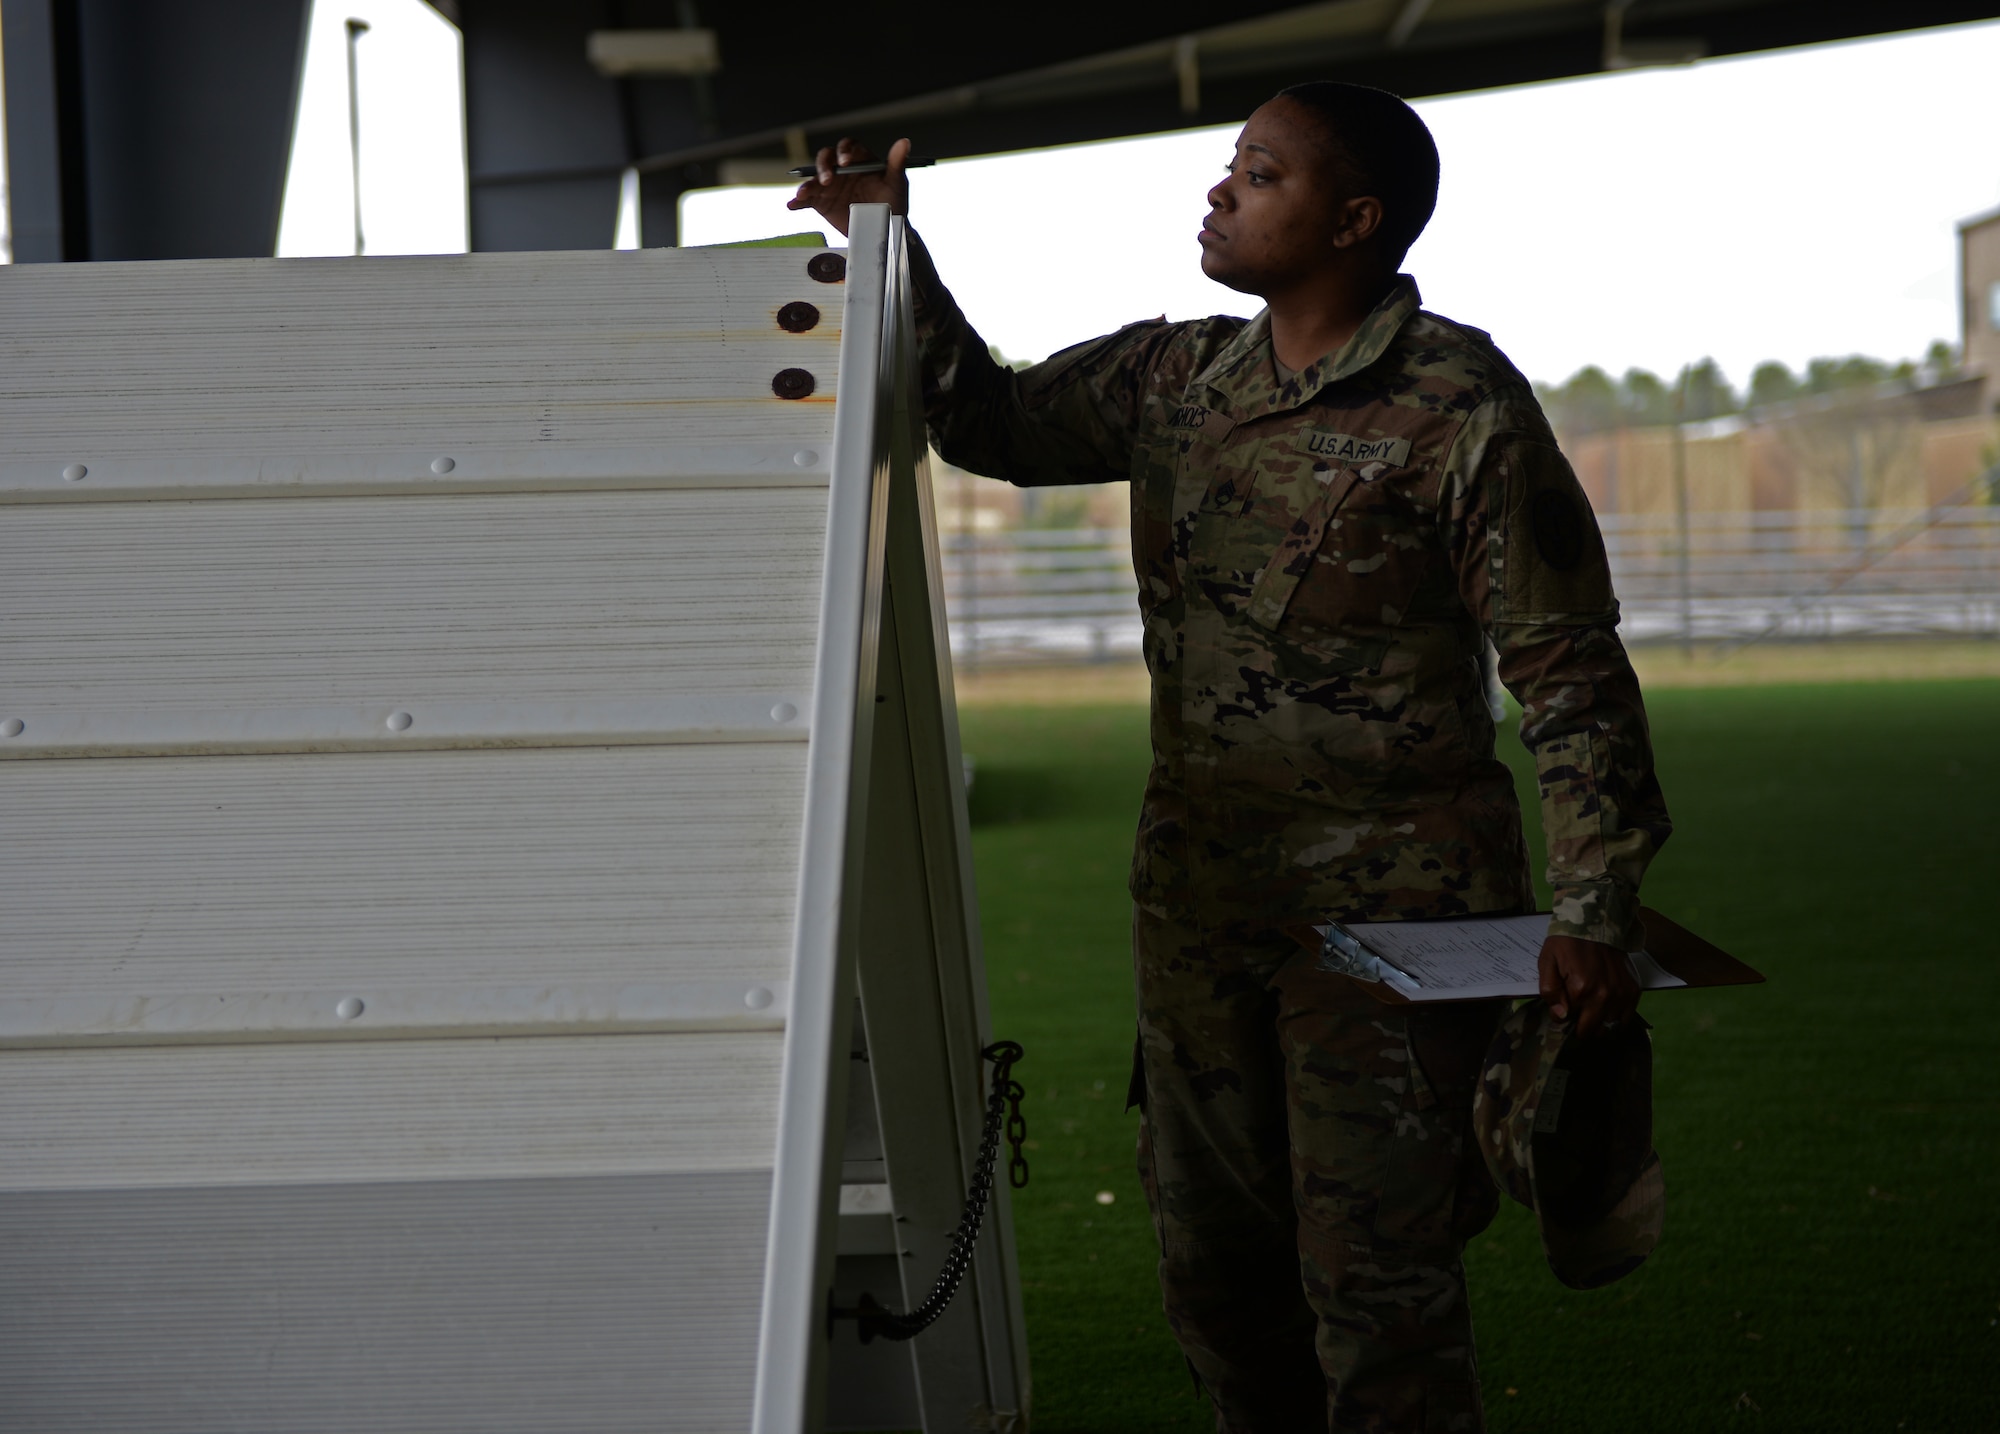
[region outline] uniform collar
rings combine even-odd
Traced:
[[[1194,380],[1220,400],[1218,407],[1239,421],[1294,408],[1308,402],[1324,387],[1349,377],[1377,361],[1422,303],[1415,279],[1403,273],[1346,343],[1297,372],[1289,382],[1278,383],[1271,340],[1268,309],[1259,313]]]

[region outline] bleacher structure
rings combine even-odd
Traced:
[[[989,1038],[933,521],[915,400],[900,220],[857,208],[850,247],[15,266],[0,275],[0,1429],[30,1431],[473,1431],[1026,1429],[1028,1373],[1004,1187],[957,1302],[915,1341],[866,1343],[829,1311],[863,1292],[911,1308],[945,1258],[980,1140]]]

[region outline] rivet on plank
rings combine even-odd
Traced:
[[[814,392],[816,385],[813,375],[806,370],[799,368],[788,368],[778,372],[771,381],[772,391],[781,399],[793,400],[806,398]]]

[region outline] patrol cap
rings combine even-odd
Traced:
[[[1563,1284],[1575,1289],[1594,1289],[1623,1277],[1642,1264],[1660,1240],[1665,1194],[1660,1162],[1652,1143],[1651,1046],[1648,1023],[1636,1016],[1582,1040],[1573,1039],[1571,1022],[1553,1020],[1544,1001],[1533,1000],[1516,1009],[1501,1024],[1488,1050],[1474,1098],[1473,1127],[1489,1170],[1502,1191],[1535,1211],[1549,1268]]]

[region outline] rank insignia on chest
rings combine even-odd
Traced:
[[[1380,464],[1390,468],[1404,466],[1408,461],[1411,441],[1402,437],[1370,439],[1323,429],[1306,429],[1300,435],[1300,444],[1305,453],[1321,459],[1352,464]]]

